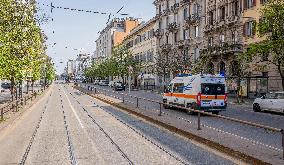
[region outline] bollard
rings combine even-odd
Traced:
[[[97,93],[97,88],[95,88],[95,93]]]
[[[1,108],[1,121],[5,120],[4,119],[4,115],[3,108]]]
[[[24,99],[24,103],[26,106],[26,102],[27,100],[25,95]]]
[[[157,116],[161,116],[162,114],[162,104],[160,103],[159,102],[160,106],[159,115]]]
[[[281,132],[282,136],[282,146],[283,152],[282,155],[283,153],[282,157],[284,160],[284,130],[282,128]]]
[[[139,106],[139,98],[137,96],[136,101],[136,108],[140,107]]]
[[[198,111],[198,129],[196,130],[201,130],[200,121],[200,117],[201,115]]]
[[[125,101],[125,97],[123,93],[122,95],[122,101],[124,104]]]

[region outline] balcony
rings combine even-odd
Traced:
[[[167,28],[168,31],[173,32],[177,30],[178,30],[179,26],[176,22],[172,22],[174,23],[170,23]]]
[[[158,29],[154,31],[154,36],[158,38],[161,38],[162,37],[164,33],[163,29]]]
[[[180,2],[180,6],[184,6],[190,4],[190,1],[192,0],[181,0]]]
[[[162,16],[165,16],[170,14],[170,9],[168,8],[164,10],[163,11]]]
[[[214,57],[218,56],[219,55],[223,55],[224,58],[224,55],[228,55],[232,54],[241,53],[243,52],[243,45],[239,43],[224,43],[221,45],[210,46],[206,49],[204,49],[200,52],[203,54],[208,54]]]
[[[192,15],[188,17],[185,21],[185,23],[187,26],[194,25],[199,23],[201,18],[198,14],[192,14]]]
[[[238,16],[233,16],[235,15],[228,17],[227,22],[228,25],[233,25],[237,23],[240,19],[240,17]]]
[[[188,39],[184,39],[186,40],[181,40],[177,42],[176,42],[175,46],[176,44],[176,47],[181,48],[188,47],[190,42],[190,40]]]
[[[160,47],[162,51],[170,51],[172,46],[171,44],[162,44]]]
[[[179,3],[175,3],[172,7],[171,5],[171,11],[175,13],[177,13],[180,5]]]

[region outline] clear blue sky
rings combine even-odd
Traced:
[[[125,7],[120,12],[129,14],[129,16],[137,18],[143,18],[139,21],[147,21],[155,16],[155,7],[153,4],[153,0],[37,0],[37,1],[42,13],[46,13],[54,19],[53,23],[51,20],[46,24],[42,26],[42,28],[48,37],[48,55],[52,57],[57,67],[58,73],[62,73],[68,59],[75,58],[79,51],[75,51],[74,49],[82,50],[83,53],[92,53],[95,49],[95,41],[98,36],[98,32],[105,27],[108,19],[108,15],[104,15],[59,9],[54,9],[52,14],[50,11],[50,7],[44,6],[43,7],[42,3],[46,4],[50,4],[52,2],[54,6],[59,6],[79,9],[96,11],[100,12],[115,13],[123,6]],[[53,43],[57,44],[52,48]],[[60,64],[60,61],[63,61],[63,64]],[[118,15],[121,19],[123,17]]]

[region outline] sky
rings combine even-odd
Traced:
[[[43,4],[50,5],[52,1],[54,7],[61,6],[67,8],[71,8],[87,10],[110,13],[115,13],[123,6],[125,7],[119,12],[130,14],[126,17],[142,18],[138,21],[147,21],[155,16],[155,7],[153,4],[153,0],[37,0],[39,9],[39,15],[45,14],[49,16],[50,18],[48,22],[41,25],[42,29],[48,38],[47,43],[48,47],[47,54],[53,58],[58,74],[63,72],[68,59],[75,59],[78,54],[81,53],[92,54],[95,49],[95,41],[99,36],[98,32],[104,28],[108,19],[108,15],[90,13],[66,10],[55,8],[52,13],[49,7]],[[125,18],[126,16],[117,15],[114,17]]]

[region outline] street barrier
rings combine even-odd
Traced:
[[[197,120],[197,130],[201,130],[201,114],[209,116],[215,117],[226,120],[234,122],[251,126],[264,129],[272,132],[281,133],[282,137],[282,147],[283,153],[282,158],[284,158],[284,130],[282,129],[276,128],[269,126],[264,125],[248,121],[242,120],[235,118],[225,116],[221,115],[218,115],[207,112],[196,110],[190,108],[179,106],[168,104],[161,102],[140,97],[135,96],[125,93],[120,93],[116,91],[104,89],[99,89],[95,88],[95,90],[89,90],[91,86],[87,86],[89,91],[94,91],[96,95],[96,93],[103,94],[107,96],[107,92],[119,94],[123,98],[117,98],[120,99],[124,103],[126,102],[125,97],[129,97],[136,100],[136,108],[139,108],[139,100],[142,100],[150,102],[159,104],[159,111],[158,116],[162,116],[162,106],[168,106],[176,108],[185,110],[189,112],[193,112],[197,114],[198,119]],[[82,87],[86,89],[86,84],[85,87]]]
[[[23,97],[16,100],[12,101],[9,102],[4,104],[4,105],[0,107],[1,113],[0,112],[1,118],[0,116],[1,121],[4,121],[4,115],[11,111],[16,112],[18,112],[19,108],[24,106],[25,105],[27,105],[27,101],[29,100],[33,101],[32,100],[38,96],[38,94],[43,92],[44,91],[42,88],[41,90],[35,91]]]

